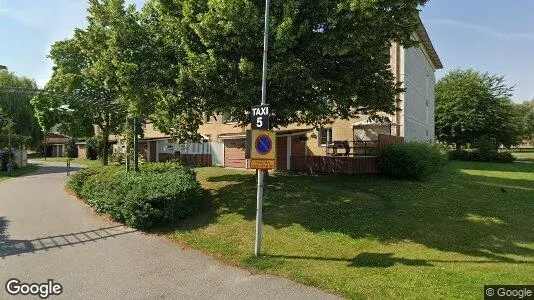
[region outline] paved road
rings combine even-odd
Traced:
[[[48,299],[203,299],[207,298],[236,299],[321,299],[334,297],[318,290],[276,277],[252,275],[246,271],[225,265],[202,253],[191,250],[184,250],[178,245],[162,237],[145,234],[126,227],[114,224],[95,214],[80,201],[68,195],[64,190],[65,168],[58,164],[45,164],[38,173],[8,180],[0,183],[0,299],[11,299],[4,287],[9,278],[17,278],[25,282],[45,282],[50,278],[63,285],[64,293],[59,296],[52,296]]]

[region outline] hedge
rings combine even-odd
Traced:
[[[128,173],[122,168],[113,167],[109,168],[85,169],[78,172],[70,179],[69,186],[96,211],[108,214],[111,218],[134,228],[147,230],[156,226],[175,222],[191,215],[195,212],[202,198],[202,190],[200,184],[196,179],[196,173],[192,170],[177,164],[167,164],[168,170],[161,166],[152,166],[156,164],[146,164],[139,173],[132,172]]]
[[[407,179],[421,179],[437,171],[446,163],[447,159],[446,153],[436,144],[413,142],[410,143],[394,144],[380,151],[379,156],[379,165],[381,174],[388,177]]]
[[[510,163],[516,160],[515,156],[508,152],[499,152],[495,151],[483,152],[477,150],[473,151],[461,150],[454,150],[449,152],[449,158],[453,160],[467,161],[484,162],[493,162],[506,163]]]

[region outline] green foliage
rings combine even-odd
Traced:
[[[517,109],[520,121],[522,134],[523,139],[534,144],[534,100],[529,101],[525,101],[518,105]]]
[[[95,160],[99,158],[102,158],[102,152],[104,147],[104,143],[101,138],[94,136],[96,137],[91,137],[87,139],[86,140],[87,145],[86,158],[91,160]]]
[[[109,158],[110,162],[116,163],[119,164],[123,164],[124,162],[124,154],[119,152],[113,152],[110,156]]]
[[[392,145],[380,151],[379,158],[380,171],[382,175],[395,178],[408,179],[421,179],[426,177],[439,170],[447,161],[445,153],[441,147],[435,144],[410,142],[412,143],[396,144]]]
[[[13,122],[13,132],[17,135],[16,144],[26,144],[29,146],[36,147],[42,143],[43,135],[37,119],[34,115],[34,111],[31,102],[32,95],[37,87],[36,83],[32,80],[25,77],[21,77],[9,72],[0,72],[0,110],[3,109]]]
[[[67,148],[68,153],[68,157],[71,158],[77,158],[78,156],[78,149],[76,144],[76,140],[73,138],[72,137],[69,141],[68,146],[68,150]]]
[[[450,144],[454,144],[459,148],[464,145],[473,143],[483,137],[492,138],[498,144],[509,146],[519,143],[521,136],[521,130],[516,107],[509,98],[512,92],[512,88],[507,86],[502,76],[484,74],[471,70],[459,70],[454,70],[437,82],[436,89],[436,135],[438,140]]]
[[[473,145],[481,154],[486,156],[490,153],[492,152],[496,152],[498,148],[498,145],[495,139],[489,136],[482,136],[482,137],[474,141]]]
[[[516,160],[515,156],[508,152],[503,152],[479,150],[472,151],[462,150],[454,150],[449,152],[449,158],[452,160],[468,161],[483,162],[491,162],[510,163]]]
[[[92,176],[98,173],[99,173],[99,169],[95,168],[86,168],[81,170],[74,173],[70,178],[67,184],[69,188],[73,190],[76,194],[77,196],[81,196],[81,192],[84,184],[87,179]]]
[[[121,70],[117,59],[119,51],[117,47],[117,39],[121,32],[123,21],[131,11],[124,9],[124,0],[91,0],[88,10],[88,26],[83,29],[76,29],[73,38],[57,42],[52,45],[50,56],[54,64],[52,77],[45,87],[50,93],[37,96],[34,100],[34,106],[44,128],[59,121],[63,124],[77,133],[84,132],[88,125],[97,127],[103,144],[101,155],[103,162],[107,164],[109,145],[109,135],[121,132],[122,126],[126,119],[129,104],[121,90]]]
[[[427,0],[345,1],[314,0],[272,1],[270,24],[268,92],[272,113],[269,121],[274,128],[294,123],[320,125],[337,118],[350,118],[364,114],[377,115],[379,111],[393,113],[396,96],[400,90],[390,69],[390,49],[392,40],[407,47],[415,45],[411,37],[419,24],[417,8]],[[195,139],[203,110],[223,114],[243,125],[250,123],[248,113],[251,105],[258,103],[261,93],[264,14],[264,2],[248,0],[213,1],[209,0],[186,0],[174,1],[152,0],[145,4],[142,19],[149,32],[147,42],[156,45],[148,58],[157,71],[152,78],[158,88],[152,93],[158,100],[155,113],[151,118],[160,129],[184,140]]]
[[[126,173],[123,168],[113,167],[85,170],[74,175],[69,182],[70,187],[98,212],[106,213],[114,220],[123,222],[132,227],[140,229],[149,229],[155,226],[171,223],[191,215],[196,211],[197,206],[201,200],[202,194],[201,188],[194,171],[180,165],[172,163],[168,164],[147,164],[142,166],[141,172],[137,173],[132,172]]]

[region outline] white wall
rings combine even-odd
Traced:
[[[406,90],[404,98],[404,133],[406,141],[434,141],[435,136],[434,131],[434,111],[435,103],[434,99],[435,77],[435,71],[428,59],[420,48],[409,48],[404,50],[404,75],[403,73],[404,86]]]

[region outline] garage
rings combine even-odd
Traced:
[[[224,166],[227,167],[242,168],[246,168],[245,149],[245,138],[239,139],[228,139],[224,140]]]

